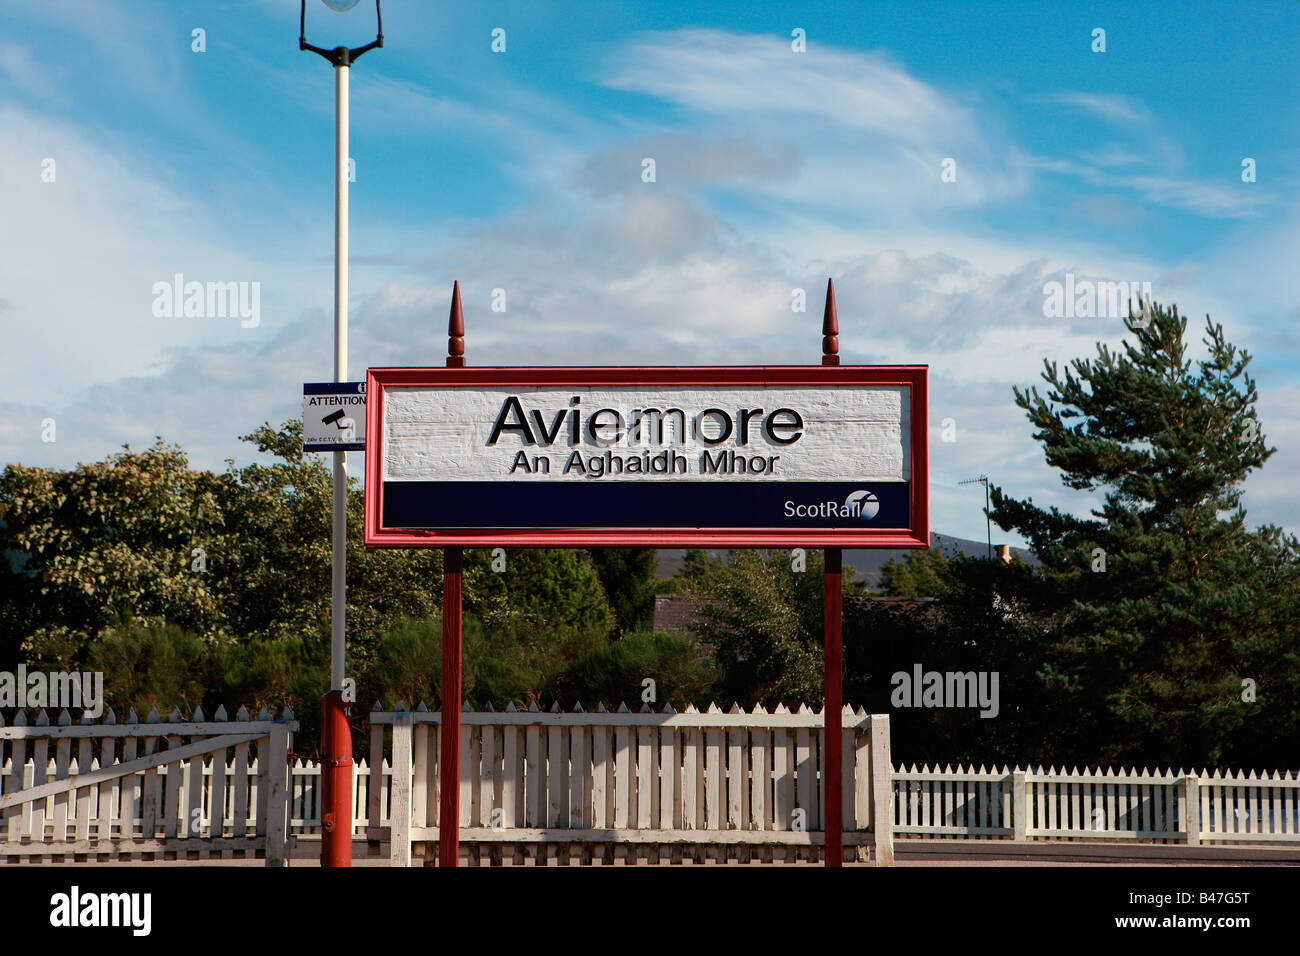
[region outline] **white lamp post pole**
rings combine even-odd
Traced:
[[[330,690],[322,700],[321,750],[322,866],[350,867],[352,848],[352,746],[349,702],[344,700],[346,634],[347,452],[336,450],[333,454],[332,564]],[[306,0],[302,0],[299,49],[314,52],[328,60],[335,68],[336,92],[335,132],[336,140],[335,167],[335,274],[334,381],[347,382],[348,211],[349,121],[349,76],[351,63],[368,50],[383,46],[381,13],[376,0],[377,40],[354,50],[341,46],[328,50],[308,44],[305,38]],[[326,5],[341,12],[355,7],[357,0],[325,0]]]
[[[347,382],[348,251],[349,65],[343,64],[335,67],[336,89],[335,131],[336,135],[335,188],[336,212],[335,235],[334,342],[334,381]],[[331,604],[331,690],[342,691],[345,672],[347,490],[346,451],[334,451],[333,460],[332,599]]]

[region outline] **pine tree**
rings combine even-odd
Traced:
[[[880,587],[884,595],[909,598],[942,597],[953,587],[951,561],[939,546],[925,549],[909,552],[904,559],[892,558],[882,567]]]
[[[657,552],[652,549],[630,549],[606,548],[590,550],[591,561],[598,574],[619,630],[625,632],[649,626],[653,617],[655,588],[658,582],[657,569]]]
[[[1249,720],[1262,715],[1267,695],[1294,686],[1294,670],[1265,677],[1278,653],[1294,652],[1294,632],[1284,621],[1294,603],[1295,541],[1271,527],[1250,531],[1241,504],[1242,482],[1276,451],[1266,445],[1256,413],[1256,385],[1246,370],[1251,356],[1227,342],[1221,325],[1206,320],[1205,358],[1192,362],[1184,338],[1187,321],[1173,308],[1152,307],[1143,324],[1130,317],[1127,338],[1118,353],[1099,343],[1096,359],[1076,359],[1062,372],[1055,362],[1045,362],[1046,399],[1033,387],[1014,396],[1037,430],[1034,436],[1068,488],[1101,495],[1101,502],[1084,518],[992,491],[992,518],[1001,528],[1020,532],[1043,563],[1043,584],[1058,594],[1063,638],[1040,673],[1078,720],[1095,760],[1138,759],[1171,764],[1218,763],[1250,737]],[[1243,680],[1259,681],[1259,701],[1243,700]],[[1275,727],[1295,723],[1283,713]]]

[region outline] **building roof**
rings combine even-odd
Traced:
[[[655,600],[652,629],[654,633],[669,633],[690,634],[692,624],[695,620],[703,603],[703,599],[677,594],[662,594],[655,596]]]

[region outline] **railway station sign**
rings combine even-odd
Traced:
[[[928,546],[928,379],[926,366],[620,367],[375,368],[367,373],[365,544],[370,546],[919,547]]]

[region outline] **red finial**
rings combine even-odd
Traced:
[[[839,351],[838,336],[839,330],[834,292],[833,279],[828,279],[828,283],[823,324],[822,366],[836,366],[840,364],[838,352]]]
[[[464,337],[465,330],[458,279],[454,284],[448,327],[448,355],[446,359],[446,367],[465,367],[466,361],[464,357],[465,349]]]

